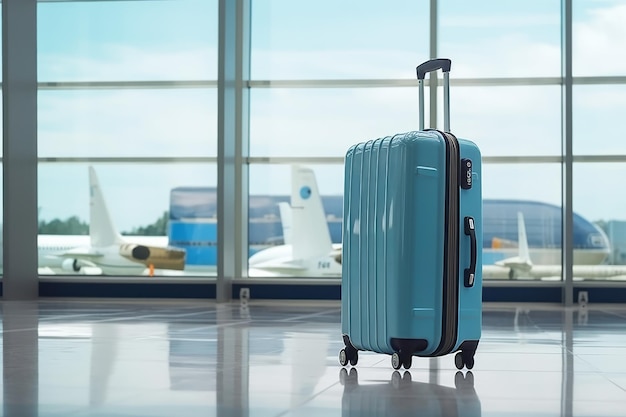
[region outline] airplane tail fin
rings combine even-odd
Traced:
[[[90,239],[92,247],[99,247],[108,246],[123,241],[112,220],[107,206],[94,168],[90,166],[89,171],[90,195]]]
[[[292,178],[291,213],[292,225],[291,232],[293,259],[308,259],[328,255],[332,249],[332,243],[325,214],[314,173],[312,169],[299,166],[292,166]]]
[[[523,263],[532,264],[530,257],[527,236],[526,230],[523,213],[518,211],[518,238],[519,258]]]
[[[510,268],[509,277],[513,278],[521,274],[528,273],[533,267],[530,257],[525,224],[523,214],[518,211],[518,255],[513,257],[498,261],[494,264],[505,267]]]
[[[289,204],[285,202],[280,202],[278,203],[280,214],[281,223],[283,234],[283,240],[285,245],[292,244],[292,230],[291,232],[292,224],[292,217],[291,208]]]

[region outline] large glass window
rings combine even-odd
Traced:
[[[217,254],[215,199],[207,205],[213,210],[198,210],[198,202],[179,190],[215,190],[217,183],[217,83],[218,4],[217,0],[42,2],[38,5],[38,67],[39,89],[38,101],[39,213],[39,266],[41,274],[208,276],[215,275]]]
[[[286,165],[254,165],[250,166],[249,231],[249,273],[251,277],[264,276],[302,276],[336,278],[341,278],[341,263],[342,219],[344,176],[343,165],[284,164]]]
[[[588,253],[602,249],[605,255],[601,263],[593,268],[574,265],[574,278],[589,280],[626,280],[626,198],[619,192],[623,187],[623,179],[626,174],[626,164],[622,163],[574,163],[574,210],[593,222],[594,230],[590,229],[591,234],[586,240],[578,239],[574,234],[574,243],[575,251],[582,246],[589,249]],[[610,242],[606,247],[599,248],[599,242]]]
[[[626,84],[621,85],[575,85],[573,100],[573,122],[574,134],[573,138],[574,154],[581,155],[607,155],[626,154],[626,143],[620,139],[620,132],[626,128],[626,121],[622,115],[622,110],[626,105]]]
[[[331,260],[341,245],[342,158],[353,143],[418,129],[416,65],[429,57],[433,40],[440,56],[452,58],[451,131],[478,144],[485,159],[482,179],[485,202],[485,278],[560,280],[561,242],[562,103],[562,0],[539,0],[510,2],[443,0],[437,2],[438,29],[430,28],[430,0],[296,2],[287,0],[251,0],[249,37],[250,87],[249,120],[244,120],[244,143],[249,122],[249,179],[248,256],[296,240],[295,207],[284,208],[305,189],[294,171],[315,180],[321,202],[322,230],[328,229]],[[40,252],[39,267],[44,274],[105,273],[111,265],[98,265],[89,232],[93,227],[95,189],[89,167],[98,175],[102,196],[99,218],[108,218],[116,230],[103,237],[151,234],[160,237],[159,249],[175,246],[186,254],[183,275],[206,276],[214,273],[217,256],[217,148],[218,0],[124,0],[120,1],[41,1],[38,5],[38,128],[40,248],[50,236],[64,236],[66,243],[51,238],[55,252]],[[618,58],[626,42],[626,6],[618,0],[595,1],[573,0],[574,262],[576,279],[622,279],[613,272],[626,263],[626,234],[619,191],[626,153],[619,139],[625,93],[623,80],[626,64]],[[143,256],[140,275],[153,273],[147,253],[117,246],[118,257]],[[256,258],[249,268],[250,276],[267,276]],[[306,272],[284,269],[268,275],[303,276]],[[440,88],[436,126],[442,127]],[[56,271],[45,262],[61,262]],[[507,262],[516,257],[527,264]]]
[[[502,279],[525,279],[542,280],[560,278],[561,246],[561,169],[558,163],[527,164],[500,164],[484,163],[483,168],[483,276],[485,280]],[[526,242],[519,239],[525,235]]]

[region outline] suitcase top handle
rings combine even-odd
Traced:
[[[451,59],[433,59],[416,66],[419,91],[419,129],[423,131],[425,126],[424,119],[424,90],[425,74],[439,69],[443,69],[443,82],[444,104],[444,110],[443,114],[444,118],[444,131],[450,132],[449,89],[449,74],[451,67]],[[437,83],[434,84],[436,87]]]
[[[450,72],[451,66],[451,59],[432,59],[421,64],[416,68],[418,80],[424,80],[426,73],[442,69],[444,73]]]

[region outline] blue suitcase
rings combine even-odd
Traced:
[[[393,369],[410,368],[413,356],[440,356],[456,352],[455,364],[458,369],[473,369],[475,352],[481,335],[482,315],[482,252],[478,244],[482,239],[481,155],[477,146],[469,140],[458,139],[449,132],[449,82],[450,60],[440,59],[426,62],[417,67],[420,105],[420,130],[355,144],[348,150],[345,159],[345,178],[343,224],[341,321],[345,348],[340,351],[339,359],[342,366],[357,364],[359,350],[391,354]],[[442,68],[444,79],[444,131],[424,130],[424,74]]]

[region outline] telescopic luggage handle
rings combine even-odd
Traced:
[[[449,96],[449,74],[451,67],[451,59],[432,59],[417,66],[416,70],[417,74],[419,90],[419,129],[424,131],[424,81],[426,73],[442,69],[443,73],[444,99],[444,131],[450,132],[450,119]]]

